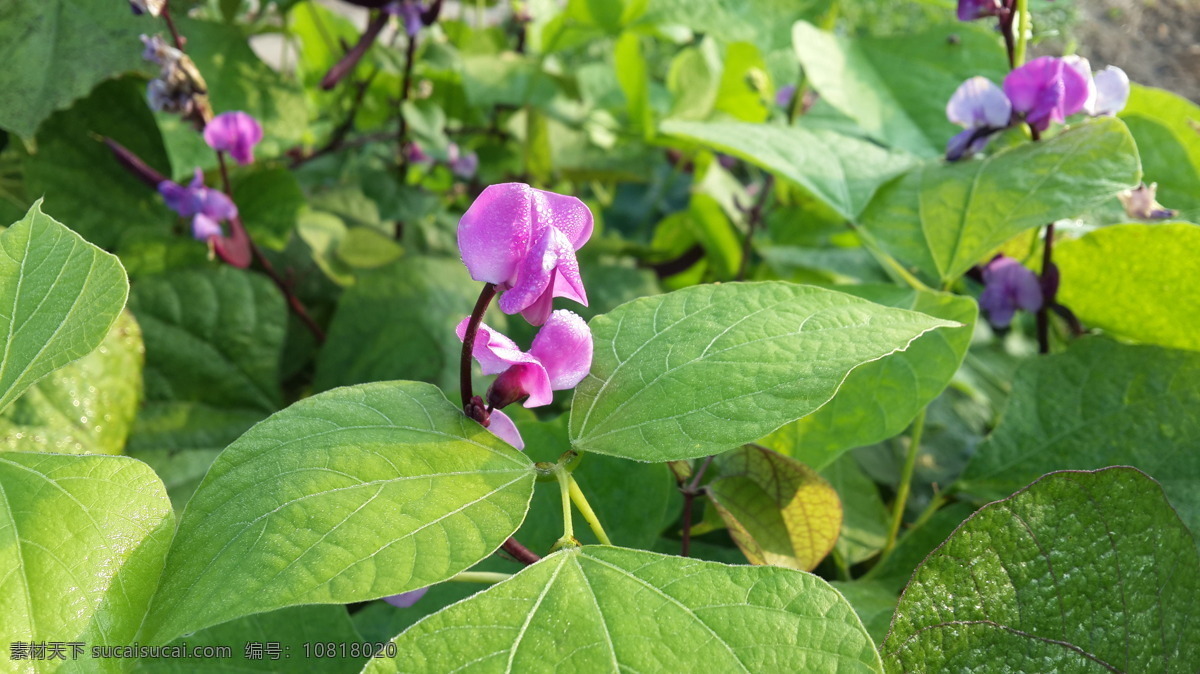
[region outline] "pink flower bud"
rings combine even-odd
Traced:
[[[204,137],[207,144],[215,150],[227,152],[242,166],[253,162],[253,147],[262,140],[263,130],[255,118],[245,112],[235,111],[220,114],[213,118],[204,128]]]

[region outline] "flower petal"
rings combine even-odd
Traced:
[[[593,357],[593,342],[589,326],[581,317],[567,310],[559,310],[554,312],[534,338],[529,354],[537,358],[542,364],[549,377],[551,387],[555,390],[564,390],[573,388],[588,375]]]
[[[223,235],[222,229],[218,221],[211,218],[202,213],[199,213],[194,216],[192,225],[193,235],[196,240],[205,241],[212,237],[219,237]]]
[[[458,243],[463,261],[473,280],[504,285],[514,280],[521,263],[529,252],[534,233],[530,201],[531,187],[521,183],[506,183],[487,187],[465,212],[458,225]]]
[[[425,595],[429,588],[425,587],[419,589],[383,598],[385,602],[399,608],[407,608],[412,606]]]
[[[579,274],[575,251],[567,236],[553,226],[543,229],[523,262],[511,287],[500,298],[499,305],[502,311],[509,314],[517,313],[538,305],[541,310],[533,312],[534,317],[526,316],[535,325],[541,324],[537,319],[545,319],[548,307],[544,294],[557,295],[554,291],[562,289],[568,298],[587,301]],[[563,277],[563,284],[559,286],[555,276]]]
[[[253,162],[253,148],[263,137],[262,128],[254,117],[241,111],[224,112],[213,118],[205,127],[203,136],[207,144],[214,149],[227,152],[240,164],[245,165]]]
[[[1077,55],[1070,55],[1062,58],[1065,65],[1082,75],[1086,82],[1087,95],[1082,108],[1089,115],[1093,114],[1097,93],[1096,87],[1093,81],[1092,73],[1090,63],[1087,59]]]
[[[1012,104],[1001,88],[983,76],[977,76],[964,81],[956,90],[947,103],[946,112],[948,119],[952,122],[968,128],[975,128],[985,126],[1001,128],[1008,126],[1011,118]]]
[[[472,351],[473,357],[480,362],[484,375],[500,374],[516,363],[537,363],[536,358],[521,351],[513,341],[506,336],[492,329],[481,322],[477,330]],[[463,319],[456,328],[456,333],[461,342],[464,338],[470,317]]]
[[[1099,115],[1114,115],[1124,109],[1127,103],[1130,92],[1130,82],[1128,77],[1122,69],[1111,65],[1094,75],[1094,83],[1096,90],[1096,97],[1092,114]]]
[[[494,381],[487,394],[487,403],[494,408],[501,408],[525,397],[524,406],[528,408],[538,407],[550,404],[553,400],[551,383],[547,372],[542,364],[533,357],[532,362],[515,364],[502,373]]]
[[[574,249],[577,250],[587,242],[593,231],[594,224],[592,214],[586,205],[578,198],[546,191],[531,189],[534,233],[538,233],[542,227],[551,226],[564,234]]]
[[[519,450],[523,450],[525,445],[519,431],[512,420],[505,414],[499,410],[493,409],[490,413],[490,423],[487,429],[502,440]]]

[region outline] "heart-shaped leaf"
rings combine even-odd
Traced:
[[[717,672],[808,671],[881,672],[878,653],[851,606],[822,579],[802,572],[768,566],[734,566],[606,546],[587,547],[557,552],[508,580],[421,621],[394,639],[400,656],[371,662],[364,672],[379,674],[403,671],[449,671],[470,666],[481,671],[549,671],[566,660],[574,671],[708,671]]]
[[[831,398],[852,368],[902,349],[928,330],[958,325],[915,312],[885,307],[843,293],[782,282],[705,285],[632,301],[590,321],[596,348],[591,373],[576,389],[570,420],[572,443],[580,449],[645,461],[666,461],[716,454],[757,439],[781,425],[814,411]]]
[[[101,250],[42,212],[40,199],[22,220],[0,233],[0,283],[0,333],[5,335],[3,351],[0,355],[0,411],[6,407],[36,381],[53,371],[88,354],[102,342],[124,307],[129,288],[125,272],[117,258]]]
[[[1141,176],[1137,148],[1126,126],[1118,120],[1108,118],[1089,122],[1041,142],[1023,144],[1000,151],[984,159],[951,163],[931,162],[914,169],[880,189],[862,215],[863,224],[888,252],[940,282],[955,279],[994,249],[1021,232],[1062,218],[1075,217],[1137,183]]]
[[[165,642],[187,632],[246,615],[306,603],[349,603],[400,593],[442,581],[488,556],[519,527],[529,503],[534,477],[531,461],[468,418],[433,386],[411,382],[388,382],[341,388],[304,399],[255,426],[218,457],[185,509],[161,586],[146,622],[144,642]]]
[[[1132,468],[1110,468],[1095,472],[1064,472],[1049,474],[1006,500],[987,505],[968,520],[920,565],[901,598],[883,650],[888,671],[1193,672],[1200,668],[1200,623],[1195,616],[1195,598],[1200,595],[1200,558],[1191,535],[1152,480]]]

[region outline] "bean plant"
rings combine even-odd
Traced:
[[[875,3],[864,0],[349,0],[4,0],[0,15],[0,223],[0,443],[0,670],[20,672],[1197,672],[1200,663],[1200,192],[1200,106],[1061,48],[1062,17],[1029,0]]]

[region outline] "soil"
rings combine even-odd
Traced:
[[[1093,69],[1098,70],[1109,64],[1120,66],[1134,82],[1170,90],[1200,104],[1200,0],[1077,0],[1076,7],[1078,23],[1070,30],[1079,42],[1078,53],[1089,59]]]

